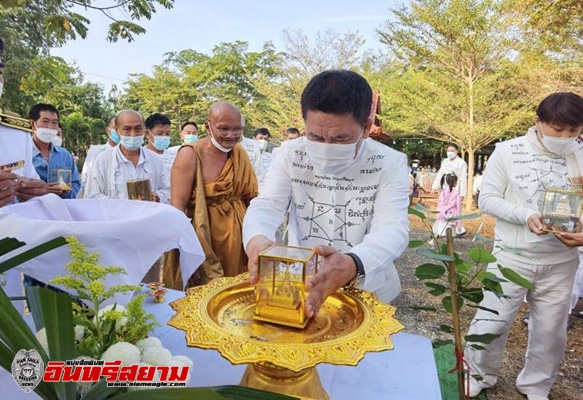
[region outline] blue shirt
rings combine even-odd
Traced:
[[[50,150],[48,163],[44,158],[34,143],[33,142],[32,156],[32,162],[41,180],[49,183],[49,174],[50,170],[59,169],[67,169],[72,171],[72,189],[69,191],[64,193],[62,197],[67,198],[75,198],[80,188],[80,183],[78,171],[72,155],[65,149],[59,146],[50,145]]]

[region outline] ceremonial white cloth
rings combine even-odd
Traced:
[[[276,230],[280,227],[289,205],[290,215],[288,228],[290,245],[312,248],[319,245],[332,246],[342,252],[351,252],[357,255],[363,263],[366,275],[362,288],[377,293],[380,299],[387,302],[395,298],[400,290],[400,282],[393,261],[400,256],[408,244],[408,216],[409,192],[407,159],[405,155],[370,139],[364,140],[355,159],[334,174],[320,173],[311,162],[306,151],[308,139],[301,138],[285,142],[271,164],[262,189],[247,210],[243,225],[243,238],[245,249],[250,239],[257,235],[262,235],[274,241]]]
[[[108,143],[101,145],[91,145],[88,151],[82,168],[81,175],[81,188],[78,194],[77,198],[83,198],[88,177],[91,170],[94,162],[97,156],[106,151],[115,148]]]
[[[157,259],[166,251],[176,248],[180,249],[180,262],[184,285],[204,259],[204,253],[189,220],[184,214],[171,206],[152,202],[121,200],[64,200],[53,194],[49,194],[26,202],[5,207],[0,209],[0,237],[13,237],[28,244],[4,257],[0,257],[0,261],[59,236],[74,236],[86,245],[89,252],[98,252],[100,256],[99,265],[124,267],[128,275],[118,275],[111,277],[104,282],[107,287],[117,284],[138,284]],[[29,261],[16,269],[41,281],[47,283],[57,275],[67,275],[66,264],[71,261],[67,246],[63,246]],[[110,303],[126,304],[134,294],[128,293],[114,298]]]
[[[452,161],[448,158],[442,160],[441,166],[433,183],[432,188],[434,190],[439,190],[441,189],[440,185],[442,176],[451,173],[455,173],[458,178],[458,182],[456,186],[459,192],[461,197],[467,197],[467,182],[468,178],[467,173],[468,168],[467,163],[458,156],[456,156]]]
[[[128,180],[143,179],[150,179],[151,190],[158,195],[160,199],[160,203],[168,204],[170,195],[170,186],[169,177],[163,162],[158,155],[144,148],[140,148],[140,157],[136,168],[122,153],[118,145],[111,151],[102,153],[96,158],[88,179],[86,187],[85,198],[106,199],[127,199],[127,188],[126,183]]]

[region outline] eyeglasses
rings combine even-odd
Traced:
[[[222,128],[215,127],[215,128],[221,136],[228,136],[230,133],[234,135],[240,135],[244,132],[244,128],[243,127],[231,128]],[[209,126],[211,125],[211,121],[208,121]]]

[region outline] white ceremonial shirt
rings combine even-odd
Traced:
[[[155,152],[144,146],[145,149],[151,152],[159,157],[163,162],[168,177],[170,180],[171,171],[174,160],[176,156],[177,152],[170,149],[165,149],[162,154],[159,154]]]
[[[255,140],[243,137],[241,142],[239,143],[246,151],[252,165],[252,166],[257,178],[258,177],[263,174],[263,167],[261,161],[261,150],[258,142]]]
[[[268,170],[273,157],[272,153],[270,153],[266,151],[262,151],[261,154],[260,159],[261,167],[260,174],[256,174],[259,189],[260,191],[263,186],[266,174]]]
[[[458,178],[458,182],[456,186],[459,192],[461,197],[467,197],[467,183],[468,177],[467,173],[468,167],[467,163],[458,156],[456,156],[452,161],[448,158],[442,160],[441,166],[436,176],[432,186],[432,190],[441,190],[440,184],[442,176],[446,174],[452,173],[456,174]]]
[[[88,177],[91,170],[94,162],[97,156],[106,151],[113,149],[116,146],[112,146],[108,143],[100,145],[91,145],[87,153],[81,172],[81,187],[79,192],[76,198],[83,198]]]
[[[158,155],[144,148],[140,148],[140,155],[137,167],[122,154],[118,145],[111,151],[102,153],[95,160],[88,179],[85,194],[85,198],[107,199],[127,199],[127,191],[126,182],[130,180],[150,178],[151,191],[159,196],[161,203],[168,204],[170,194],[169,179],[163,162]]]
[[[400,291],[400,282],[393,261],[400,256],[408,244],[408,210],[409,196],[407,156],[369,138],[363,141],[356,158],[342,169],[332,174],[321,173],[312,164],[306,151],[308,139],[300,138],[283,144],[280,151],[271,164],[265,179],[264,186],[258,197],[252,200],[243,222],[243,237],[244,247],[253,236],[262,235],[274,241],[276,231],[283,221],[286,212],[290,207],[289,230],[289,245],[312,248],[319,245],[332,246],[342,252],[351,252],[357,255],[363,263],[366,275],[362,288],[377,293],[380,299],[387,302],[395,298]]]

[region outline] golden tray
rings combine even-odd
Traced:
[[[249,274],[243,274],[232,278],[216,278],[207,285],[188,289],[187,296],[169,304],[177,312],[167,324],[186,332],[186,341],[189,346],[217,350],[233,364],[245,364],[266,362],[296,372],[323,363],[338,365],[357,365],[367,352],[374,351],[390,350],[394,347],[389,335],[403,330],[403,325],[393,317],[396,308],[377,300],[376,294],[356,289],[340,290],[326,300],[316,317],[311,320],[304,330],[262,322],[254,320],[255,304],[254,286],[249,285]]]

